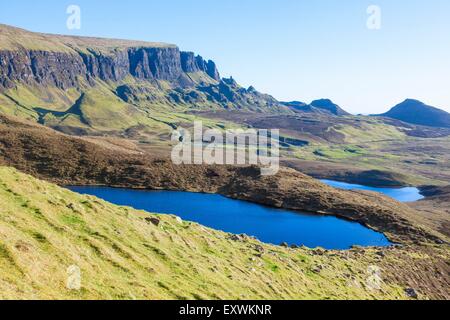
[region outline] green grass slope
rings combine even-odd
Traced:
[[[291,249],[262,244],[251,238],[243,237],[238,241],[231,240],[229,234],[209,229],[194,223],[184,222],[173,216],[160,216],[113,205],[91,196],[82,196],[59,187],[36,179],[5,167],[0,167],[0,268],[0,299],[287,299],[356,299],[393,299],[406,298],[402,288],[395,279],[383,278],[378,289],[369,286],[371,266],[378,260],[377,249],[367,249],[362,255],[360,251],[341,252],[310,250],[305,248]],[[67,288],[68,268],[74,265],[81,269],[81,290],[71,290]],[[151,216],[161,221],[157,226],[145,220]],[[424,255],[408,254],[409,259],[424,259]],[[393,255],[388,261],[398,265],[398,259]],[[404,259],[408,265],[414,264]]]
[[[59,52],[74,52],[74,50],[84,51],[88,47],[95,48],[100,52],[106,53],[114,51],[116,49],[132,47],[176,47],[173,45],[164,43],[141,41],[97,38],[93,37],[84,37],[68,36],[31,32],[23,29],[2,24],[0,24],[0,50],[14,50],[24,48],[24,49],[48,51]]]
[[[64,90],[56,88],[47,88],[43,91],[37,87],[19,85],[0,94],[0,113],[33,121],[70,133],[123,133],[130,129],[136,128],[141,132],[149,131],[169,136],[174,128],[184,124],[191,125],[194,120],[202,120],[207,127],[219,127],[224,121],[213,121],[184,113],[190,106],[176,103],[166,98],[166,89],[156,87],[150,84],[138,83],[143,97],[138,96],[136,101],[125,101],[116,94],[117,87],[115,84],[98,81],[94,87],[84,87],[80,89],[74,89]],[[128,81],[134,85],[139,86],[133,80]],[[152,99],[146,98],[152,95]]]

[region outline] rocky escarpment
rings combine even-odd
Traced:
[[[212,78],[216,80],[220,80],[220,75],[217,68],[215,63],[211,60],[206,61],[199,55],[195,56],[194,52],[181,52],[181,66],[184,72],[204,72]]]
[[[232,79],[221,79],[220,75],[215,63],[191,52],[180,51],[177,46],[168,44],[123,40],[52,35],[36,33],[0,24],[0,100],[6,101],[8,111],[17,108],[28,117],[31,109],[38,113],[31,115],[47,125],[57,128],[65,128],[66,113],[52,113],[52,120],[44,116],[62,105],[67,109],[71,107],[70,102],[75,103],[74,97],[67,94],[67,89],[74,88],[81,93],[89,92],[91,97],[82,111],[88,113],[90,108],[98,110],[98,106],[102,106],[102,119],[113,123],[118,109],[110,107],[124,102],[132,104],[138,108],[191,107],[208,110],[222,108],[233,110],[242,109],[256,111],[291,112],[271,96],[260,93],[252,87],[247,89],[240,86]],[[8,91],[22,85],[32,92],[33,97]],[[70,119],[70,126],[83,127],[76,116]],[[136,112],[131,115],[136,117],[131,122],[136,123],[142,121],[142,113]],[[129,107],[122,104],[122,111],[130,116]],[[96,121],[92,121],[91,127],[100,127]],[[126,127],[130,122],[125,121],[119,127]],[[117,96],[110,96],[111,91]],[[116,97],[122,100],[118,103]],[[104,84],[110,88],[106,90]]]
[[[27,84],[38,83],[46,85],[53,85],[60,88],[74,87],[77,83],[77,77],[81,75],[88,75],[86,66],[80,56],[59,52],[30,51],[24,50],[18,51],[0,51],[0,88],[8,88],[13,87],[15,82],[18,82]]]
[[[74,87],[78,85],[80,78],[91,82],[96,79],[107,81],[119,81],[131,76],[140,79],[166,80],[176,83],[182,79],[186,72],[203,72],[215,80],[220,80],[219,73],[214,62],[205,60],[201,57],[189,52],[182,52],[176,47],[146,48],[136,48],[117,49],[108,54],[99,51],[94,48],[89,48],[85,51],[61,52],[28,50],[23,48],[19,50],[0,50],[0,88],[12,88],[16,82],[26,84],[37,84],[57,87],[63,89]]]

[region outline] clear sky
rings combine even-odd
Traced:
[[[385,111],[406,98],[415,98],[450,112],[450,0],[186,0],[67,0],[0,0],[0,22],[39,32],[110,37],[175,43],[183,50],[193,51],[216,62],[223,76],[232,76],[243,86],[254,85],[258,90],[271,94],[281,100],[298,100],[307,102],[319,98],[330,98],[353,113],[376,113]],[[71,3],[81,7],[81,30],[68,30],[66,26],[66,9]],[[372,30],[367,27],[367,8],[371,5],[377,5],[381,10],[381,30]]]

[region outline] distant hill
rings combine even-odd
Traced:
[[[334,103],[329,99],[321,99],[311,102],[311,106],[320,109],[327,111],[335,115],[340,116],[350,115],[351,114],[347,112],[341,108],[341,107]]]
[[[387,117],[403,121],[408,123],[433,127],[437,127],[450,128],[450,114],[447,112],[432,106],[427,105],[420,101],[412,99],[408,99],[403,102],[399,104],[394,107],[389,111],[383,114],[377,115],[380,116]]]
[[[292,101],[290,102],[282,102],[282,104],[286,106],[295,111],[308,112],[314,112],[317,110],[310,105],[306,103],[298,101]]]
[[[332,114],[337,116],[341,116],[350,115],[350,114],[334,103],[328,99],[321,99],[313,101],[309,104],[299,101],[283,102],[283,106],[284,105],[295,111],[305,112],[310,113],[321,113]]]
[[[12,168],[0,167],[0,199],[2,206],[0,225],[2,236],[0,240],[0,271],[4,280],[0,281],[0,299],[40,299],[175,300],[198,299],[205,300],[250,299],[315,299],[320,300],[339,297],[346,299],[403,299],[407,297],[397,288],[405,287],[410,280],[412,267],[420,275],[413,278],[420,284],[432,280],[439,283],[439,273],[433,273],[426,278],[424,270],[431,269],[436,262],[430,258],[409,262],[410,267],[400,259],[402,252],[385,250],[392,264],[382,265],[384,269],[400,270],[398,278],[383,285],[383,289],[373,292],[360,285],[365,283],[367,266],[380,262],[376,257],[380,249],[368,248],[361,252],[342,253],[302,248],[291,249],[265,244],[244,235],[238,236],[210,229],[170,215],[160,215],[117,206],[91,196],[81,195],[21,173]],[[81,272],[80,290],[69,290],[70,286],[78,281],[68,282],[77,271]],[[430,291],[422,296],[429,299],[440,297]],[[336,277],[358,284],[350,289],[346,281],[336,281]],[[442,259],[442,265],[448,255],[444,252]],[[40,272],[36,272],[36,266],[41,267]],[[268,278],[271,282],[268,291]]]

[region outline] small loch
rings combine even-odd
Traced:
[[[328,249],[349,249],[352,245],[367,246],[387,246],[391,244],[383,234],[374,231],[358,223],[330,216],[313,215],[278,209],[244,201],[230,199],[220,195],[170,191],[150,191],[127,189],[119,189],[104,187],[69,187],[70,190],[83,194],[92,195],[118,205],[129,206],[137,209],[155,213],[174,214],[186,221],[192,221],[214,229],[236,234],[245,234],[255,237],[263,242],[278,245],[285,242],[291,245],[304,245],[311,248],[320,247]]]
[[[371,187],[357,184],[353,184],[331,180],[320,180],[324,183],[336,188],[344,189],[349,190],[362,190],[378,192],[388,196],[401,202],[410,202],[417,201],[424,198],[420,193],[419,189],[414,187],[393,188]]]

